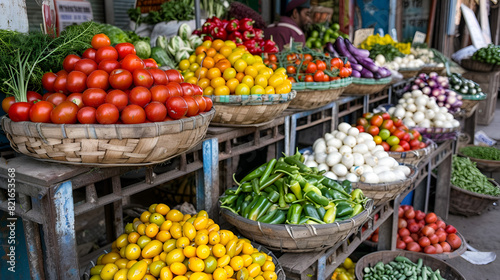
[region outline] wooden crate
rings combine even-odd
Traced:
[[[482,125],[489,125],[493,119],[496,107],[498,91],[500,86],[500,72],[491,72],[487,73],[483,72],[467,72],[462,75],[466,78],[474,81],[478,83],[482,88],[483,92],[487,93],[487,98],[479,103],[476,114],[477,114],[477,124]]]

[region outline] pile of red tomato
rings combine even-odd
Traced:
[[[86,124],[134,124],[148,122],[160,122],[194,116],[200,113],[208,111],[212,108],[212,100],[203,96],[202,90],[199,86],[183,82],[183,76],[176,70],[160,70],[153,59],[142,60],[136,55],[136,51],[133,45],[129,43],[120,43],[114,47],[110,45],[110,39],[102,33],[94,36],[91,43],[92,47],[86,50],[81,57],[72,54],[67,56],[63,62],[63,70],[56,73],[48,72],[43,75],[42,84],[47,93],[42,96],[35,92],[27,92],[28,102],[15,102],[14,97],[8,97],[2,101],[2,107],[13,121],[27,121],[48,123],[67,124],[81,123]]]
[[[417,131],[412,129],[408,129],[403,123],[401,119],[395,117],[391,117],[387,112],[374,114],[372,113],[365,113],[362,117],[357,119],[356,126],[360,132],[366,132],[372,135],[376,144],[383,146],[385,151],[390,151],[401,152],[425,148],[426,144],[422,140],[421,134]]]

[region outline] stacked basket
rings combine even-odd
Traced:
[[[392,77],[378,79],[358,78],[352,77],[352,83],[345,89],[344,94],[349,95],[366,95],[373,94],[377,93],[381,91],[391,83]]]
[[[297,95],[295,99],[291,102],[289,107],[296,109],[312,109],[324,106],[338,99],[339,97],[344,91],[352,82],[352,78],[348,77],[350,78],[346,78],[329,82],[317,83],[309,83],[303,82],[293,83],[292,88],[297,90]]]

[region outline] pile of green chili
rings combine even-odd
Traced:
[[[500,150],[494,147],[476,146],[467,146],[469,147],[464,147],[460,149],[460,153],[468,157],[476,158],[478,159],[491,160],[500,161]]]
[[[492,184],[484,174],[482,174],[476,166],[475,162],[472,162],[469,158],[465,157],[461,157],[454,155],[452,163],[451,184],[457,187],[470,191],[482,194],[494,196],[500,196],[500,189]]]
[[[303,163],[303,156],[298,152],[294,155],[273,159],[249,173],[239,182],[235,181],[238,186],[237,189],[229,189],[225,191],[225,195],[220,198],[221,207],[229,210],[245,218],[264,223],[275,224],[324,224],[348,219],[357,215],[363,211],[368,198],[365,197],[360,189],[352,190],[351,182],[346,180],[341,183],[321,175],[325,172],[314,168],[310,168]]]
[[[420,257],[416,263],[403,256],[397,256],[394,260],[386,264],[379,262],[374,267],[364,267],[364,273],[363,280],[392,279],[397,279],[410,280],[414,279],[431,280],[444,280],[438,268],[435,272],[428,266],[423,265],[423,261]]]

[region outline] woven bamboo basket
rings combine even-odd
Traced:
[[[400,163],[409,164],[417,167],[419,163],[429,155],[437,148],[437,144],[431,140],[423,137],[423,141],[426,145],[425,148],[414,150],[403,152],[394,152],[388,151],[389,156],[394,158]]]
[[[406,251],[378,251],[364,256],[360,259],[358,261],[356,265],[355,271],[357,279],[363,279],[364,275],[364,267],[372,267],[376,265],[380,261],[386,264],[394,260],[396,256],[402,256],[406,257],[415,263],[420,259],[424,260],[423,261],[423,265],[429,266],[434,271],[439,269],[441,275],[444,279],[451,280],[467,280],[459,271],[449,264],[439,259],[434,257],[435,255]]]
[[[445,67],[431,66],[426,66],[424,65],[420,70],[419,72],[424,73],[428,75],[433,72],[439,73],[437,74],[439,75],[443,75],[444,72],[445,74]]]
[[[479,159],[477,158],[469,157],[470,160],[476,163],[476,167],[482,171],[485,172],[499,172],[500,170],[500,161],[492,160]],[[458,155],[465,157],[467,157],[466,155],[462,154],[459,149]],[[473,145],[466,145],[469,146],[475,146]]]
[[[361,182],[355,182],[351,184],[354,189],[361,189],[366,197],[371,198],[374,202],[374,206],[379,206],[383,204],[388,201],[395,199],[398,195],[404,192],[415,180],[418,172],[416,167],[408,164],[403,164],[411,168],[411,173],[405,180],[401,180],[393,182],[373,184],[369,184]]]
[[[262,223],[244,218],[226,209],[221,209],[222,216],[228,222],[236,227],[242,235],[273,250],[284,252],[291,252],[298,253],[303,252],[320,251],[335,246],[338,242],[342,242],[353,233],[357,232],[360,228],[367,220],[373,208],[373,200],[368,200],[363,211],[359,214],[350,219],[339,222],[335,222],[330,224],[306,225],[272,224]]]
[[[422,68],[418,68],[414,69],[401,69],[397,71],[403,76],[403,79],[407,79],[412,78],[416,76],[417,76],[421,69]]]
[[[460,65],[464,68],[468,70],[479,72],[489,72],[493,71],[494,65],[486,63],[479,61],[474,60],[469,58],[470,59],[462,59]]]
[[[194,147],[204,138],[210,121],[215,113],[215,109],[193,117],[173,121],[137,124],[94,125],[86,124],[62,124],[23,122],[13,122],[5,115],[1,120],[2,126],[14,150],[23,154],[45,161],[82,165],[111,167],[112,166],[130,166],[145,165],[162,162]]]
[[[354,78],[351,84],[345,89],[343,94],[348,95],[366,95],[378,93],[388,86],[392,80],[391,76],[387,78],[383,78],[378,80],[372,79]]]
[[[483,212],[496,201],[500,200],[500,197],[491,196],[469,191],[458,187],[451,184],[450,203],[450,213],[462,215],[467,216],[479,215]],[[500,186],[494,179],[489,181],[498,188]]]
[[[297,96],[290,102],[289,108],[300,109],[313,109],[321,107],[326,105],[338,99],[339,97],[344,91],[346,87],[331,89],[323,90],[309,90],[297,91]]]

